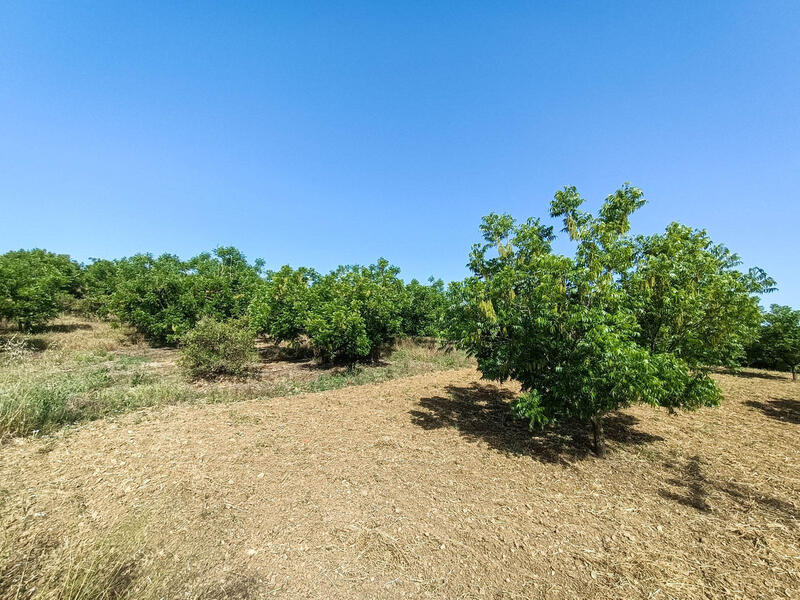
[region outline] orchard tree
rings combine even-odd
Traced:
[[[305,328],[315,352],[324,360],[352,362],[366,358],[377,359],[382,348],[402,333],[402,318],[408,299],[403,282],[398,277],[399,269],[393,266],[385,259],[381,258],[377,263],[368,267],[358,266],[342,266],[321,278],[311,287]]]
[[[264,262],[258,258],[253,265],[249,264],[244,254],[234,247],[219,247],[210,253],[202,253],[190,259],[186,264],[188,293],[192,296],[197,320],[204,316],[208,316],[220,321],[232,318],[238,319],[246,315],[248,307],[256,290],[262,282],[260,275]]]
[[[308,317],[311,287],[319,278],[318,273],[312,269],[301,267],[296,270],[286,264],[279,271],[268,273],[265,282],[256,289],[248,310],[251,327],[258,333],[266,334],[276,341],[295,341],[306,332],[306,321]]]
[[[0,317],[16,323],[20,330],[32,330],[44,325],[72,302],[81,292],[80,286],[81,276],[80,266],[66,255],[53,253],[40,249],[12,251],[0,256]]]
[[[764,319],[759,340],[759,346],[767,359],[776,366],[782,366],[791,370],[793,381],[797,381],[797,372],[800,367],[800,310],[793,310],[788,306],[773,304],[769,312],[764,314]]]
[[[407,299],[402,317],[403,322],[402,327],[404,335],[415,336],[424,336],[437,337],[441,335],[444,316],[448,301],[442,279],[434,280],[432,276],[428,281],[428,285],[424,285],[413,278],[406,286]]]
[[[85,267],[82,274],[82,281],[83,297],[80,303],[81,308],[84,312],[104,318],[109,316],[111,309],[110,303],[118,284],[118,265],[116,261],[101,259],[89,259],[93,261]]]
[[[165,254],[156,258],[149,254],[141,254],[116,261],[115,289],[107,303],[109,310],[121,321],[132,325],[150,341],[157,344],[176,344],[204,315],[219,321],[241,318],[246,315],[250,300],[256,288],[261,284],[260,273],[263,263],[258,260],[251,266],[242,253],[232,247],[221,247],[210,253],[203,253],[185,262],[175,255]]]
[[[573,258],[552,252],[553,228],[534,218],[520,224],[508,215],[489,214],[481,225],[484,243],[473,246],[468,265],[474,275],[451,287],[454,306],[450,319],[451,333],[476,359],[484,377],[497,380],[516,379],[523,390],[513,405],[516,414],[528,420],[531,426],[544,426],[569,417],[592,424],[596,453],[604,455],[603,415],[636,403],[691,409],[720,403],[720,392],[706,373],[692,371],[688,363],[675,353],[652,350],[639,343],[641,331],[635,311],[628,304],[622,282],[625,275],[634,268],[637,251],[635,242],[628,236],[630,215],[645,203],[640,190],[626,185],[606,199],[597,217],[580,209],[583,201],[573,186],[557,192],[551,204],[550,216],[562,219],[565,231],[576,246]]]
[[[706,232],[695,230],[677,223],[671,223],[663,234],[637,237],[634,244],[635,251],[633,267],[622,274],[623,292],[641,327],[639,343],[653,353],[672,353],[686,361],[692,367],[715,365],[736,366],[745,354],[745,349],[757,335],[762,315],[757,294],[773,291],[774,281],[758,268],[742,271],[737,269],[741,262],[738,256],[722,245],[713,244]]]
[[[184,334],[190,330],[196,321],[195,316],[197,310],[194,299],[188,291],[186,265],[176,255],[164,254],[156,258],[150,254],[140,254],[117,261],[117,285],[108,305],[117,319],[132,326],[151,342],[157,344],[176,344]]]

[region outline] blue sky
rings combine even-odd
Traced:
[[[382,254],[401,267],[404,277],[460,279],[482,215],[496,210],[520,217],[544,216],[555,189],[576,184],[593,209],[625,180],[643,189],[650,203],[633,219],[636,232],[659,232],[673,219],[702,229],[778,279],[781,290],[765,300],[800,306],[798,271],[800,205],[800,2],[597,2],[197,3],[26,2],[0,4],[0,251],[35,246],[68,253],[79,259],[168,251],[186,256],[220,245],[233,245],[275,267],[288,263],[326,270],[340,263],[370,263]]]

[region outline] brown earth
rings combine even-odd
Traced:
[[[583,429],[568,428],[535,435],[508,416],[509,389],[482,382],[474,369],[461,369],[320,393],[211,406],[171,406],[91,423],[51,440],[16,438],[0,448],[0,513],[4,534],[0,548],[0,597],[92,597],[92,581],[101,579],[108,597],[219,598],[791,598],[800,597],[800,387],[783,374],[751,371],[738,376],[716,374],[726,399],[722,407],[674,416],[641,406],[608,417],[609,457],[603,461],[591,455]]]

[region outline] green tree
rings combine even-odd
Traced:
[[[423,285],[413,278],[406,286],[406,292],[408,296],[402,316],[402,330],[405,335],[414,336],[426,336],[437,337],[441,336],[444,317],[447,307],[448,301],[444,288],[444,284],[441,279],[435,280],[431,277],[428,285]]]
[[[639,343],[653,353],[674,353],[693,367],[716,365],[734,366],[739,363],[749,345],[757,334],[761,316],[757,294],[772,291],[774,283],[762,270],[755,268],[743,273],[736,268],[741,264],[739,257],[722,245],[712,243],[706,232],[695,230],[677,223],[671,223],[663,234],[636,237],[633,268],[622,274],[623,288],[627,302],[635,314],[641,330]]]
[[[408,300],[404,284],[398,277],[399,270],[382,257],[377,263],[368,267],[358,266],[342,266],[321,278],[311,287],[305,328],[315,352],[324,360],[338,360],[350,362],[366,358],[377,359],[383,346],[389,343],[402,333],[402,316]]]
[[[71,303],[81,292],[80,284],[81,278],[80,266],[66,255],[53,253],[40,249],[10,251],[0,256],[0,317],[16,323],[21,330],[30,330],[43,326]]]
[[[220,247],[209,253],[202,253],[190,259],[186,264],[188,293],[192,296],[197,318],[208,316],[218,320],[244,317],[254,294],[261,283],[260,272],[263,267],[263,261],[259,259],[251,266],[243,253],[234,247]]]
[[[797,381],[797,372],[800,365],[800,310],[793,310],[788,306],[773,304],[769,312],[764,314],[764,321],[762,325],[758,343],[761,362],[767,362],[771,366],[788,368],[792,373],[793,381]]]
[[[110,303],[118,284],[118,266],[116,261],[101,259],[92,259],[91,263],[84,267],[82,278],[83,297],[80,304],[81,309],[86,313],[92,314],[102,318],[108,317],[111,310]]]
[[[306,321],[308,316],[311,287],[320,277],[313,269],[301,267],[296,270],[285,264],[279,271],[268,273],[265,282],[255,292],[248,310],[251,326],[256,332],[266,334],[276,341],[294,341],[306,333]]]
[[[193,297],[188,293],[187,276],[184,263],[175,255],[164,254],[156,258],[150,254],[138,254],[117,261],[118,276],[116,289],[110,301],[110,308],[119,320],[132,326],[149,341],[155,344],[176,344],[182,336],[192,328],[197,311]]]
[[[255,289],[261,284],[260,271],[263,263],[258,261],[253,265],[249,264],[243,254],[234,248],[218,248],[212,253],[203,253],[185,262],[175,255],[165,254],[156,258],[149,254],[141,254],[117,261],[116,287],[108,303],[109,309],[121,321],[132,325],[150,341],[157,344],[176,344],[202,317],[207,316],[219,321],[244,317]]]
[[[561,218],[570,239],[576,244],[574,258],[552,252],[553,228],[534,218],[520,224],[508,215],[492,214],[484,218],[481,229],[485,243],[473,246],[469,263],[473,276],[451,287],[453,303],[450,320],[451,333],[476,359],[485,378],[500,380],[515,379],[521,383],[522,393],[513,404],[516,414],[528,420],[531,426],[543,426],[569,417],[591,423],[598,455],[605,455],[602,415],[636,403],[688,409],[717,404],[721,397],[715,384],[704,372],[694,372],[683,358],[673,353],[652,351],[639,343],[641,331],[635,312],[628,304],[622,282],[625,275],[634,268],[637,249],[629,234],[629,215],[644,204],[641,190],[627,185],[608,197],[596,217],[579,209],[583,201],[573,186],[557,192],[551,204],[550,216]]]

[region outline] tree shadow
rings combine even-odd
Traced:
[[[738,483],[710,478],[704,474],[704,463],[698,454],[681,463],[670,461],[664,463],[665,468],[677,474],[665,482],[676,487],[678,491],[663,489],[659,492],[662,497],[705,513],[714,510],[709,499],[712,495],[722,494],[739,505],[742,509],[747,510],[757,507],[773,516],[794,522],[800,519],[800,509],[792,503],[764,494],[755,488]]]
[[[473,384],[465,387],[451,386],[446,387],[448,397],[436,396],[419,399],[420,410],[410,410],[413,424],[428,430],[444,428],[456,429],[464,437],[470,441],[483,441],[495,450],[508,455],[524,455],[546,463],[560,463],[564,464],[593,455],[587,424],[573,420],[565,421],[542,430],[531,431],[525,421],[515,418],[510,409],[510,402],[516,394],[491,384]],[[640,445],[662,440],[662,438],[633,429],[639,419],[624,413],[614,413],[604,417],[604,422],[607,440],[625,445]]]
[[[313,353],[310,348],[303,346],[296,346],[270,343],[268,344],[258,344],[257,349],[259,357],[262,362],[289,362],[298,363],[310,361],[313,357]]]
[[[10,335],[4,335],[0,334],[0,352],[7,351],[12,347],[18,345],[24,350],[37,353],[42,352],[49,347],[48,341],[43,338],[37,337],[22,337],[15,333]]]
[[[743,377],[746,379],[768,379],[774,381],[786,381],[792,378],[792,373],[786,373],[786,375],[780,375],[776,373],[771,373],[764,371],[719,371],[722,373],[736,377]]]
[[[772,398],[767,402],[749,401],[745,403],[748,406],[760,410],[767,416],[780,421],[796,424],[800,424],[800,401],[787,398]]]
[[[677,464],[670,462],[664,463],[668,469],[679,472],[679,476],[669,479],[665,482],[682,489],[679,493],[668,490],[661,490],[660,495],[665,498],[696,509],[701,512],[711,512],[711,507],[707,500],[708,494],[708,485],[702,471],[702,462],[699,456],[694,456],[688,460],[682,468]]]
[[[46,333],[68,333],[80,330],[88,330],[93,328],[91,324],[87,323],[57,323],[55,324],[47,324],[37,329],[37,332]]]

